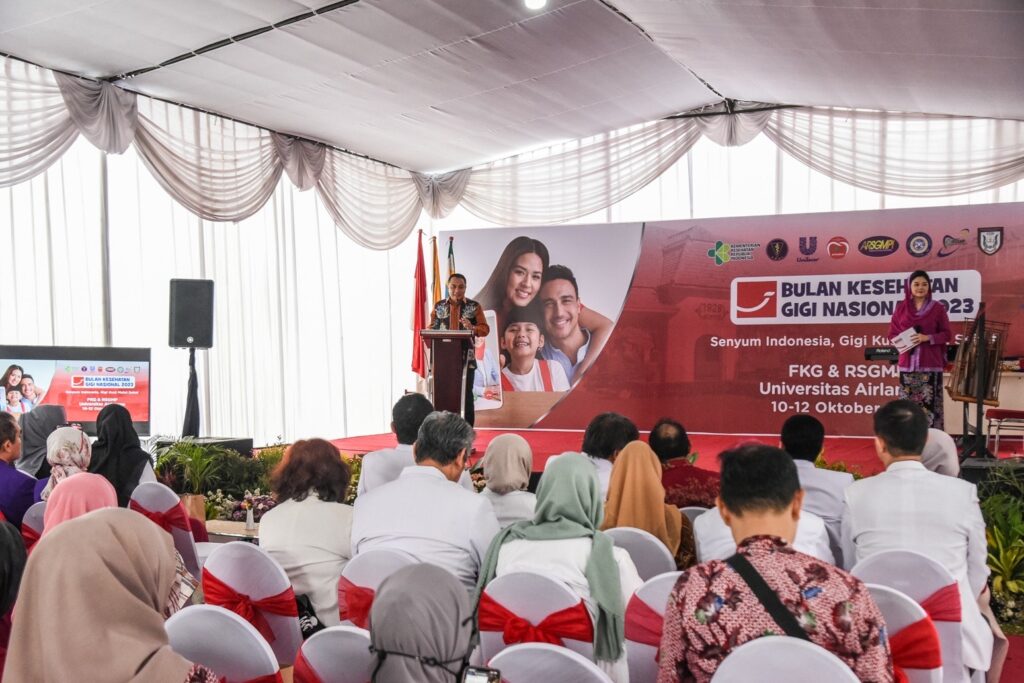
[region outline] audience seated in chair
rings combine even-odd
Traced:
[[[416,440],[419,428],[426,416],[434,411],[432,404],[424,395],[417,393],[410,393],[402,396],[393,406],[391,428],[399,444],[394,448],[384,449],[368,453],[363,456],[356,493],[360,496],[368,491],[397,479],[403,470],[416,464],[413,453],[413,445]],[[459,484],[468,490],[473,491],[472,479],[467,471],[460,475]]]
[[[884,550],[911,550],[930,557],[946,568],[958,582],[961,594],[964,664],[972,670],[985,671],[991,666],[993,632],[981,614],[978,603],[987,587],[988,573],[985,528],[975,485],[963,480],[928,471],[920,461],[928,433],[928,417],[920,406],[906,399],[887,403],[874,414],[875,449],[886,470],[878,475],[858,481],[845,490],[846,509],[843,518],[844,561],[848,567],[867,557]]]
[[[130,413],[124,406],[117,404],[108,404],[98,414],[96,423],[97,439],[92,446],[92,452],[87,471],[104,476],[114,487],[117,493],[117,502],[119,507],[126,507],[129,503],[132,491],[145,478],[154,481],[150,454],[141,448],[139,437],[134,427]]]
[[[372,608],[370,619],[371,648],[376,660],[373,664],[373,680],[377,683],[450,683],[461,680],[459,675],[468,663],[473,647],[474,611],[467,593],[458,579],[442,568],[427,564],[417,564],[399,570],[382,582]]]
[[[679,570],[695,564],[695,555],[693,531],[690,521],[676,506],[665,503],[665,490],[662,484],[660,462],[648,444],[638,440],[629,443],[619,453],[613,466],[605,509],[605,517],[600,529],[605,530],[618,527],[630,527],[645,530],[661,540],[672,554]]]
[[[814,514],[821,518],[825,523],[836,564],[842,566],[840,539],[845,488],[855,481],[852,474],[815,467],[816,460],[824,452],[825,428],[817,418],[806,414],[798,414],[790,417],[783,424],[780,437],[783,450],[792,457],[797,467],[801,488],[804,492],[803,510]]]
[[[194,665],[171,650],[164,628],[164,610],[175,579],[175,555],[170,536],[143,516],[129,510],[115,508],[95,511],[60,525],[38,543],[24,575],[13,617],[13,627],[4,678],[10,682],[61,683],[72,681],[180,681],[190,683],[217,683],[217,677],[205,667]]]
[[[535,495],[527,491],[532,468],[533,456],[529,443],[522,437],[516,434],[502,434],[493,439],[488,445],[482,463],[486,487],[480,494],[490,501],[501,529],[517,521],[533,519],[536,502]]]
[[[64,479],[78,473],[87,472],[91,457],[91,445],[87,435],[79,429],[71,427],[60,427],[47,436],[47,461],[51,469],[50,476],[37,482],[34,489],[35,501],[46,500],[55,486]]]
[[[329,626],[339,624],[337,589],[338,579],[352,554],[351,547],[352,507],[343,503],[349,482],[349,469],[335,446],[323,439],[299,440],[287,448],[283,459],[272,475],[271,487],[279,504],[263,516],[260,526],[260,546],[281,565],[298,595],[307,595],[320,622]]]
[[[33,488],[36,483],[35,479],[18,469],[15,464],[22,451],[21,429],[15,416],[8,413],[0,413],[0,512],[8,522],[20,527],[24,514],[33,503]]]
[[[663,418],[654,425],[648,439],[649,445],[661,462],[663,470],[662,482],[666,492],[666,502],[677,507],[697,506],[707,508],[713,507],[719,491],[719,474],[695,466],[690,462],[691,444],[683,424],[668,418]]]
[[[960,467],[957,447],[953,437],[941,430],[929,427],[926,443],[921,455],[922,463],[927,470],[952,477],[959,477]]]
[[[352,547],[355,554],[376,548],[395,548],[409,553],[421,561],[438,565],[454,573],[469,590],[475,586],[481,563],[491,541],[500,528],[490,504],[486,498],[462,488],[457,483],[464,470],[464,464],[475,438],[474,430],[458,415],[446,411],[432,413],[421,423],[414,450],[416,465],[403,469],[396,480],[365,493],[356,499],[352,532]]]
[[[44,514],[44,522],[43,537],[51,533],[58,525],[98,509],[117,507],[117,496],[114,487],[103,476],[87,473],[80,473],[65,479],[53,489],[46,503]]]
[[[603,502],[607,497],[613,463],[619,451],[632,441],[639,440],[639,432],[634,423],[622,415],[610,411],[598,415],[592,419],[585,430],[582,448],[582,452],[589,460],[596,470],[600,486],[600,495]],[[550,464],[559,456],[553,456],[545,462],[545,471]]]
[[[862,681],[893,681],[892,661],[884,634],[884,622],[865,585],[842,570],[792,549],[803,498],[795,464],[782,450],[761,444],[747,444],[722,453],[719,508],[738,545],[737,554],[725,561],[714,560],[684,571],[670,596],[665,617],[657,683],[688,681],[707,683],[730,652],[746,642],[770,634],[799,636],[827,649],[849,666]],[[767,608],[741,573],[750,569],[756,586],[758,577],[767,587],[764,598],[775,604]]]
[[[63,406],[51,405],[40,405],[22,416],[20,420],[22,431],[22,454],[16,464],[19,469],[37,479],[45,479],[49,477],[50,467],[47,461],[47,439],[52,432],[58,428],[67,424],[66,412]]]
[[[495,577],[515,572],[538,573],[564,582],[585,602],[594,624],[594,661],[617,682],[629,678],[624,649],[623,614],[628,599],[642,582],[627,552],[614,547],[610,538],[599,530],[603,515],[603,504],[598,477],[590,461],[583,454],[565,453],[551,461],[540,481],[534,520],[514,524],[501,531],[490,546],[480,578],[479,592]]]
[[[11,611],[17,597],[22,574],[27,560],[27,552],[21,535],[15,527],[7,522],[0,522],[0,679],[2,676],[11,628]]]
[[[693,524],[697,561],[724,560],[736,553],[737,546],[732,532],[724,520],[721,511],[718,507],[714,507],[697,517]],[[836,564],[826,526],[821,518],[802,509],[797,523],[795,536],[792,545],[795,550],[830,564]]]

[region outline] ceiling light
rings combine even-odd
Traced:
[[[547,0],[524,0],[524,4],[527,9],[534,10],[539,10],[544,8],[547,4]]]

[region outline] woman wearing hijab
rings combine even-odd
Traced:
[[[943,372],[946,362],[946,346],[953,337],[944,305],[931,297],[930,276],[923,269],[912,272],[907,281],[904,300],[896,306],[889,326],[889,337],[894,338],[909,330],[913,331],[911,341],[916,346],[900,354],[898,366],[900,375],[900,397],[917,403],[925,409],[932,429],[944,430],[943,401]]]
[[[496,576],[523,571],[542,574],[563,582],[584,601],[594,623],[594,657],[596,664],[616,682],[628,680],[624,641],[624,609],[632,593],[643,584],[627,551],[613,546],[612,539],[599,530],[603,517],[602,495],[596,472],[589,459],[580,453],[566,453],[556,458],[545,470],[538,489],[535,515],[532,521],[518,522],[502,530],[492,542],[480,572],[478,594]]]
[[[2,678],[11,627],[10,611],[16,600],[23,571],[27,558],[27,554],[22,537],[17,528],[7,522],[0,522],[0,678]]]
[[[23,443],[21,457],[15,462],[18,469],[38,479],[47,479],[50,474],[50,466],[47,460],[46,441],[50,434],[58,428],[67,424],[66,412],[63,406],[51,405],[43,405],[22,416],[21,421]]]
[[[692,525],[676,506],[665,503],[665,490],[662,483],[662,467],[657,457],[649,445],[641,441],[633,441],[625,446],[617,456],[612,470],[602,530],[620,527],[629,527],[641,529],[650,533],[662,541],[675,558],[678,569],[684,569],[695,564],[695,551]]]
[[[91,456],[91,448],[89,440],[84,431],[71,427],[60,427],[51,433],[47,438],[47,460],[51,468],[50,478],[38,482],[35,490],[36,500],[47,500],[54,487],[63,480],[75,474],[87,471]]]
[[[117,404],[109,404],[102,409],[97,418],[97,440],[92,446],[92,452],[87,471],[104,476],[114,487],[117,493],[117,504],[122,507],[127,507],[131,494],[137,486],[147,466],[151,464],[150,455],[142,449],[129,412],[124,406]]]
[[[64,683],[68,681],[114,681],[136,683],[216,683],[217,677],[205,667],[192,664],[171,650],[161,614],[175,579],[175,558],[171,536],[140,514],[126,509],[98,510],[60,525],[36,545],[26,568],[14,617],[4,683]]]
[[[106,479],[99,475],[86,473],[82,473],[64,480],[50,493],[44,513],[44,529],[42,533],[44,537],[60,524],[98,509],[117,507],[117,497],[114,488]]]
[[[482,463],[484,476],[487,482],[485,490],[480,493],[490,501],[501,529],[515,522],[533,519],[536,503],[535,495],[527,491],[533,460],[531,448],[524,438],[515,434],[503,434],[492,440],[487,447]]]
[[[472,639],[475,615],[464,586],[453,574],[439,567],[423,563],[406,567],[394,573],[382,582],[372,605],[370,617],[371,648],[378,659],[371,679],[375,683],[458,683],[463,668],[467,665],[474,643]]]

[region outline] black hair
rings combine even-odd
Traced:
[[[435,410],[433,406],[424,394],[410,393],[402,396],[394,405],[392,411],[392,418],[394,430],[399,444],[410,445],[416,441],[418,431],[424,419]]]
[[[470,455],[475,437],[475,431],[460,415],[447,411],[438,411],[429,414],[420,426],[415,447],[415,461],[418,463],[429,459],[443,466],[455,461],[461,451],[465,450],[466,457]]]
[[[571,269],[566,266],[556,264],[548,267],[544,272],[542,278],[542,285],[550,281],[560,279],[568,280],[573,285],[576,296],[579,297],[579,290],[577,281]]]
[[[722,452],[718,456],[721,467],[719,495],[723,505],[732,513],[739,514],[750,511],[781,511],[792,502],[800,486],[797,470],[792,458],[779,448],[757,443],[747,443]]]
[[[17,418],[12,414],[5,412],[0,412],[0,448],[8,441],[13,443],[16,439],[18,427]]]
[[[466,277],[462,274],[457,272],[449,275],[446,282],[450,282],[451,279],[456,278],[461,279],[465,284],[467,281]]]
[[[543,335],[543,322],[538,319],[537,311],[532,306],[523,306],[521,307],[513,307],[507,315],[501,332],[503,335],[505,331],[511,325],[517,323],[531,323],[537,325]]]
[[[921,277],[925,278],[930,284],[930,277],[926,271],[918,269],[914,271],[910,276],[907,283],[912,283],[915,278]]]
[[[669,418],[662,418],[652,428],[649,437],[649,444],[651,448],[662,462],[688,455],[691,450],[691,444],[684,426],[678,422]]]
[[[633,422],[621,414],[610,412],[606,412],[595,416],[588,425],[585,432],[582,447],[583,452],[590,456],[603,459],[610,459],[616,452],[621,450],[629,443],[639,439],[639,431]]]
[[[780,437],[783,448],[792,458],[814,462],[822,450],[825,436],[825,429],[822,423],[816,418],[807,414],[798,414],[790,417],[785,421],[782,427]]]
[[[874,431],[876,436],[883,441],[889,453],[894,456],[919,456],[922,452],[928,437],[929,420],[923,408],[912,401],[902,399],[892,401],[881,407],[874,415]]]

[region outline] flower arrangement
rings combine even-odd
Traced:
[[[252,491],[246,490],[242,498],[237,500],[220,490],[207,494],[207,514],[208,518],[245,522],[248,511],[252,509],[254,520],[258,524],[264,514],[275,507],[277,502],[272,495],[263,492],[258,488]]]

